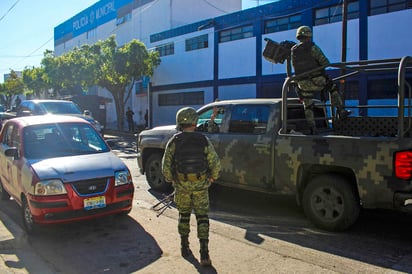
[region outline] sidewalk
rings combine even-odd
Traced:
[[[52,266],[46,262],[34,252],[29,243],[27,235],[20,226],[10,219],[7,215],[0,211],[0,273],[17,273],[15,274],[38,273],[47,274],[56,273]]]

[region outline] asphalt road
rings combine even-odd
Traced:
[[[412,222],[410,216],[380,211],[363,211],[358,222],[350,230],[340,233],[331,233],[316,229],[305,217],[301,209],[296,206],[294,197],[272,196],[231,189],[217,185],[210,188],[211,206],[211,228],[210,245],[213,268],[204,269],[198,263],[198,247],[194,216],[192,216],[192,231],[190,239],[194,257],[185,261],[179,254],[179,238],[176,227],[178,215],[175,208],[168,209],[159,218],[151,208],[163,195],[151,191],[144,177],[137,171],[134,138],[109,137],[112,147],[131,169],[136,188],[133,211],[127,217],[108,217],[90,221],[56,226],[45,227],[42,233],[29,238],[30,247],[44,260],[52,266],[52,273],[390,273],[394,272],[412,273],[412,238],[411,234]],[[20,225],[19,208],[13,201],[0,202],[1,210]],[[32,273],[29,268],[27,273]]]

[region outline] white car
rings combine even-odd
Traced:
[[[26,100],[22,101],[17,111],[16,116],[20,117],[23,116],[41,115],[54,114],[76,116],[82,118],[91,123],[96,129],[99,132],[103,135],[103,126],[96,120],[91,116],[89,111],[82,112],[78,106],[78,105],[71,101],[63,100],[39,99],[34,100]]]

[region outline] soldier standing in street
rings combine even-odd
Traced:
[[[211,266],[211,261],[209,255],[208,245],[209,239],[209,220],[208,216],[209,208],[209,196],[208,189],[212,182],[219,178],[220,166],[220,161],[213,146],[207,137],[194,131],[196,127],[198,116],[195,110],[189,107],[186,107],[179,110],[176,115],[176,121],[177,129],[181,131],[173,136],[168,143],[162,161],[162,171],[167,181],[172,182],[175,192],[175,203],[179,212],[178,231],[181,237],[181,253],[184,258],[193,255],[189,247],[190,217],[193,209],[197,222],[197,233],[200,243],[200,264],[203,266]]]
[[[336,86],[326,73],[324,69],[317,70],[301,79],[297,80],[300,96],[303,101],[305,112],[305,116],[313,133],[316,131],[316,125],[314,119],[314,111],[313,113],[314,104],[313,100],[314,92],[318,92],[324,90],[324,89],[330,93],[331,101],[332,105],[336,107],[338,118],[344,119],[351,113],[344,109],[342,98]],[[306,26],[302,26],[297,29],[296,36],[300,43],[293,46],[291,50],[292,64],[296,75],[304,73],[329,64],[329,61],[322,51],[312,40],[312,31],[310,27]]]

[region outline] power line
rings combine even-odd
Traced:
[[[0,21],[4,19],[7,15],[17,4],[20,0],[17,0],[6,12],[0,19]]]

